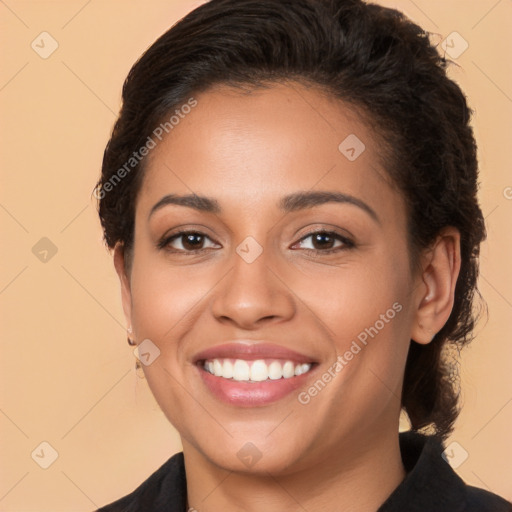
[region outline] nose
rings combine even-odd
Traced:
[[[215,295],[211,304],[212,313],[219,322],[226,323],[231,323],[242,329],[249,330],[255,330],[268,323],[277,323],[291,319],[295,315],[296,306],[293,293],[290,286],[275,268],[271,268],[269,259],[264,250],[255,260],[250,263],[246,261],[237,253],[233,253],[233,264],[231,269],[215,290]]]

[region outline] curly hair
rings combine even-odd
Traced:
[[[112,249],[119,241],[128,252],[133,244],[135,202],[141,184],[146,158],[132,163],[133,169],[126,169],[126,164],[164,118],[193,94],[207,90],[216,84],[256,87],[279,82],[295,81],[315,85],[357,109],[386,144],[385,168],[391,181],[403,194],[407,208],[410,256],[413,268],[423,247],[429,247],[444,227],[455,226],[461,233],[461,267],[455,290],[454,306],[449,319],[430,344],[421,345],[411,340],[405,371],[401,406],[407,413],[413,430],[430,429],[443,438],[451,432],[459,411],[457,386],[445,354],[447,347],[460,348],[471,340],[477,316],[475,301],[479,248],[486,235],[484,221],[477,199],[478,171],[475,141],[470,123],[471,111],[459,86],[446,76],[447,61],[430,41],[428,34],[398,11],[358,0],[211,0],[190,13],[159,38],[133,66],[123,86],[122,107],[104,154],[101,177],[95,190],[106,243]]]

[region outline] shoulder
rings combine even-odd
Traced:
[[[185,476],[183,452],[179,452],[166,461],[163,465],[152,474],[131,493],[113,502],[98,509],[96,512],[134,512],[142,510],[146,512],[184,512],[186,505],[186,481]]]
[[[512,512],[512,504],[495,494],[479,488],[465,485],[466,497],[466,508],[463,512]]]
[[[457,474],[443,456],[444,448],[442,441],[438,437],[422,435],[414,432],[400,433],[400,446],[403,464],[407,474],[405,478],[379,509],[378,512],[396,512],[406,510],[410,512],[512,512],[512,504],[499,496],[488,491],[467,485]]]

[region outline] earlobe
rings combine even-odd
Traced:
[[[423,272],[421,276],[421,284],[417,287],[418,291],[415,297],[416,311],[416,317],[412,327],[411,339],[421,344],[427,344],[432,341],[436,333],[440,331],[450,316],[454,302],[455,288],[460,269],[460,233],[456,228],[450,227],[444,229],[438,236],[433,246],[424,254]]]
[[[125,315],[126,322],[128,326],[132,326],[133,324],[131,316],[132,309],[131,300],[130,278],[127,272],[125,258],[126,257],[124,244],[117,243],[114,249],[113,260],[114,258],[114,265],[120,281],[121,289],[121,294],[123,310]]]

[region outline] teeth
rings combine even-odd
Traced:
[[[287,361],[283,366],[282,372],[284,378],[290,378],[294,376],[295,374],[294,369],[294,365],[291,361]]]
[[[269,374],[269,370],[267,366],[263,360],[257,360],[253,362],[253,363],[250,369],[250,380],[255,381],[262,381],[267,380]]]
[[[250,374],[250,368],[248,363],[244,360],[236,360],[233,369],[233,379],[237,381],[245,381],[249,380]]]
[[[219,360],[215,359],[213,362],[213,370],[214,374],[218,374],[222,372],[223,369],[222,364]]]
[[[307,372],[310,369],[311,365],[307,364],[299,364],[295,366],[295,375],[297,376]]]
[[[277,361],[272,361],[274,362],[270,363],[268,371],[270,379],[275,380],[282,378],[283,374],[282,372],[282,368],[281,364]]]
[[[233,378],[234,373],[234,369],[233,365],[229,360],[225,360],[223,365],[222,366],[222,373],[217,373],[217,375],[221,375],[225,378]]]
[[[204,369],[215,376],[238,381],[244,381],[259,382],[267,380],[277,380],[282,378],[286,379],[301,375],[307,372],[311,369],[311,364],[307,363],[301,364],[296,364],[291,361],[272,360],[269,364],[264,360],[249,361],[238,359],[233,360],[227,359],[206,360],[204,364]]]

